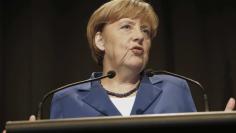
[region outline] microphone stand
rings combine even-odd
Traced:
[[[38,106],[37,120],[40,120],[41,118],[42,113],[41,115],[41,113],[43,109],[43,105],[46,100],[50,95],[54,94],[54,93],[67,88],[72,86],[85,83],[90,82],[97,80],[99,80],[105,78],[111,78],[115,77],[116,74],[115,71],[110,71],[106,74],[108,75],[106,75],[99,77],[91,79],[89,79],[82,81],[76,82],[62,86],[45,94],[42,99]]]
[[[205,111],[206,112],[210,111],[209,110],[209,106],[207,94],[206,95],[205,89],[199,82],[189,78],[185,77],[184,76],[173,73],[166,71],[162,70],[158,71],[154,71],[149,69],[150,70],[146,70],[146,74],[149,78],[150,77],[156,74],[165,74],[180,78],[188,81],[200,87],[203,94],[204,103]]]

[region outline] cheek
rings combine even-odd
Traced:
[[[112,48],[115,49],[119,47],[120,47],[120,43],[122,42],[122,39],[120,40],[121,37],[118,36],[111,33],[109,34],[111,35],[107,35],[105,39],[105,46],[106,44],[108,48]]]
[[[151,43],[149,41],[145,46],[146,54],[148,55],[151,47]]]

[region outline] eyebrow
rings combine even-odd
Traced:
[[[125,20],[120,20],[120,23],[125,23],[125,22],[130,24],[134,24],[136,23],[132,20],[128,19],[123,19]]]
[[[135,24],[134,20],[127,18],[123,18],[125,19],[120,20],[120,24],[124,23],[128,23],[134,25]],[[141,28],[149,28],[150,30],[151,26],[146,23],[145,23],[141,25]]]
[[[150,29],[151,27],[145,24],[140,26],[142,27],[140,28],[146,28]]]

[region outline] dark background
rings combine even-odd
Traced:
[[[86,37],[86,25],[90,16],[94,10],[108,0],[0,0],[0,129],[2,129],[6,121],[13,120],[27,120],[30,114],[36,114],[38,104],[44,94],[49,91],[65,84],[89,78],[91,72],[100,70],[92,60]],[[210,109],[212,111],[224,110],[225,105],[230,96],[236,97],[236,63],[235,59],[236,55],[236,5],[234,0],[148,0],[153,6],[160,18],[160,24],[158,36],[153,40],[150,61],[147,68],[159,69],[163,69],[193,78],[203,84],[209,97]],[[202,95],[200,89],[190,84],[192,92],[198,111],[203,111],[203,104]],[[48,100],[45,112],[44,118],[48,118],[50,100]]]

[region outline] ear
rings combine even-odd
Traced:
[[[95,44],[96,46],[99,50],[104,51],[105,49],[104,44],[104,40],[102,36],[102,33],[101,32],[97,32],[95,35]]]

